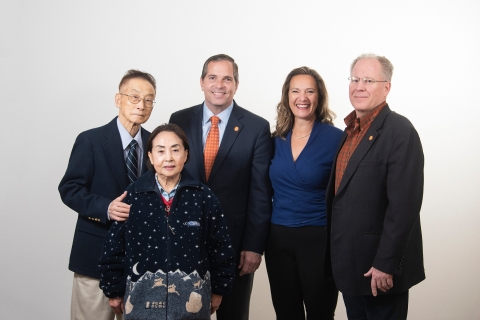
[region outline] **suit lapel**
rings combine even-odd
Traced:
[[[211,171],[210,178],[215,175],[216,172],[223,162],[234,144],[244,125],[240,121],[241,118],[243,118],[243,113],[236,103],[234,101],[234,105],[226,127],[223,136],[220,146]]]
[[[327,194],[328,196],[333,195],[332,198],[335,196],[335,185],[336,167],[338,156],[339,153],[345,142],[348,135],[347,134],[345,130],[339,142],[332,165],[332,170],[331,168],[330,176],[327,188]]]
[[[202,181],[206,181],[204,164],[203,149],[203,143],[202,139],[203,135],[202,123],[203,115],[203,104],[195,106],[192,110],[193,114],[190,118],[188,128],[186,133],[189,141],[190,153],[190,157],[195,157],[195,162],[197,165],[197,169],[200,174]]]
[[[146,164],[149,160],[148,155],[148,151],[146,150],[146,146],[150,135],[145,129],[141,128],[142,142],[142,147],[144,151],[142,168],[141,173],[141,175],[148,171]]]
[[[103,144],[106,155],[111,166],[115,176],[120,188],[123,190],[128,186],[128,182],[126,165],[124,161],[124,157],[122,144],[120,134],[117,127],[116,118],[110,122],[106,128],[104,135],[104,142]]]
[[[361,162],[369,150],[372,146],[377,140],[380,133],[378,132],[381,128],[387,115],[391,112],[387,104],[384,108],[373,121],[370,127],[353,153],[349,161],[342,178],[341,182],[337,191],[338,195],[342,190],[348,183],[356,171],[360,162]],[[346,133],[345,136],[346,139]]]

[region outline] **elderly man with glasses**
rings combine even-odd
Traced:
[[[115,96],[115,103],[119,111],[117,117],[104,126],[83,132],[78,136],[73,147],[66,172],[58,187],[63,202],[78,214],[70,258],[69,269],[74,272],[71,308],[71,319],[78,320],[82,319],[109,320],[114,319],[115,315],[112,309],[117,308],[118,300],[108,300],[99,287],[100,269],[98,265],[102,250],[104,238],[113,221],[125,221],[129,214],[130,206],[122,202],[125,196],[124,191],[128,185],[136,180],[138,176],[147,171],[144,161],[146,144],[150,133],[141,127],[150,117],[156,93],[156,82],[152,75],[136,70],[129,70],[120,81],[119,92]],[[117,315],[117,319],[122,319],[123,315]]]
[[[345,119],[346,128],[335,157],[326,197],[327,203],[328,230],[330,237],[330,248],[331,268],[337,287],[342,293],[349,319],[363,320],[368,319],[398,320],[407,318],[409,289],[425,279],[420,218],[420,211],[423,194],[423,176],[424,158],[419,135],[408,119],[390,110],[386,99],[391,87],[393,67],[387,58],[371,54],[364,54],[355,59],[351,65],[349,92],[350,100],[354,109]]]

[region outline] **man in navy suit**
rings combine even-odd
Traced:
[[[248,319],[250,298],[253,282],[253,274],[260,264],[269,231],[271,212],[271,188],[268,173],[268,169],[272,154],[272,147],[269,123],[264,119],[238,106],[233,99],[238,87],[238,67],[233,58],[227,55],[221,54],[211,57],[204,63],[200,83],[205,99],[204,103],[173,113],[169,122],[177,124],[186,132],[190,145],[190,160],[184,167],[198,180],[210,187],[218,198],[223,209],[234,248],[237,258],[238,270],[232,294],[223,297],[222,301],[212,301],[213,309],[220,305],[217,314],[217,320],[241,320]],[[205,172],[204,150],[212,124],[211,116],[218,116],[219,148],[209,174]]]
[[[120,299],[107,299],[99,287],[100,269],[98,265],[103,245],[104,238],[113,221],[125,221],[128,217],[130,206],[122,202],[125,196],[124,190],[130,183],[147,170],[143,162],[146,158],[145,147],[150,133],[140,126],[150,118],[156,93],[156,83],[154,77],[149,74],[136,70],[129,70],[120,81],[119,91],[115,96],[115,105],[119,109],[118,116],[109,123],[101,127],[82,132],[75,141],[66,172],[59,185],[59,192],[64,203],[78,213],[78,217],[70,256],[69,269],[74,272],[71,308],[71,319],[82,319],[109,320],[114,319],[115,315],[112,309],[119,307]],[[122,315],[117,315],[117,319],[122,319]]]
[[[423,194],[423,173],[424,159],[421,142],[417,132],[408,119],[390,110],[386,99],[391,87],[393,66],[386,57],[365,53],[354,60],[351,66],[349,93],[351,103],[354,109],[345,119],[346,128],[336,155],[327,192],[327,210],[331,263],[334,279],[338,288],[342,292],[349,319],[363,320],[370,319],[399,320],[407,318],[409,288],[425,279],[423,260],[422,237],[420,222],[420,211]]]

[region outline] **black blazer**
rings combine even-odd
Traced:
[[[202,128],[203,104],[176,112],[171,115],[170,122],[178,125],[186,132],[190,146],[190,158],[185,167],[196,179],[209,186],[218,198],[224,212],[232,241],[238,259],[241,250],[251,251],[262,254],[264,250],[270,226],[271,209],[271,187],[269,177],[269,166],[272,155],[272,146],[270,130],[268,121],[240,107],[234,102],[233,110],[227,124],[208,182],[205,178],[202,135]]]
[[[394,287],[386,293],[396,293],[405,291],[425,278],[423,262],[422,236],[419,216],[423,194],[423,173],[424,159],[421,142],[417,132],[408,119],[391,111],[387,104],[375,119],[350,159],[338,190],[335,195],[335,180],[336,158],[348,134],[344,133],[336,155],[326,196],[327,200],[328,228],[330,239],[331,266],[338,289],[343,293],[350,295],[371,295],[370,279],[363,276],[372,266],[381,271],[392,274]]]
[[[108,220],[107,213],[108,207],[112,200],[121,195],[129,184],[121,139],[115,118],[109,123],[101,127],[82,132],[77,138],[73,147],[66,172],[58,187],[62,201],[69,207],[78,213],[78,217],[70,256],[69,269],[80,274],[100,279],[100,269],[98,265],[105,235],[109,229],[112,222]],[[150,133],[142,128],[141,132],[144,151]],[[146,172],[146,166],[142,165],[142,173]]]

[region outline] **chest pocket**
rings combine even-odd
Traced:
[[[184,222],[183,225],[190,227],[198,227],[202,226],[200,224],[200,222],[196,221],[187,221],[189,222]]]

